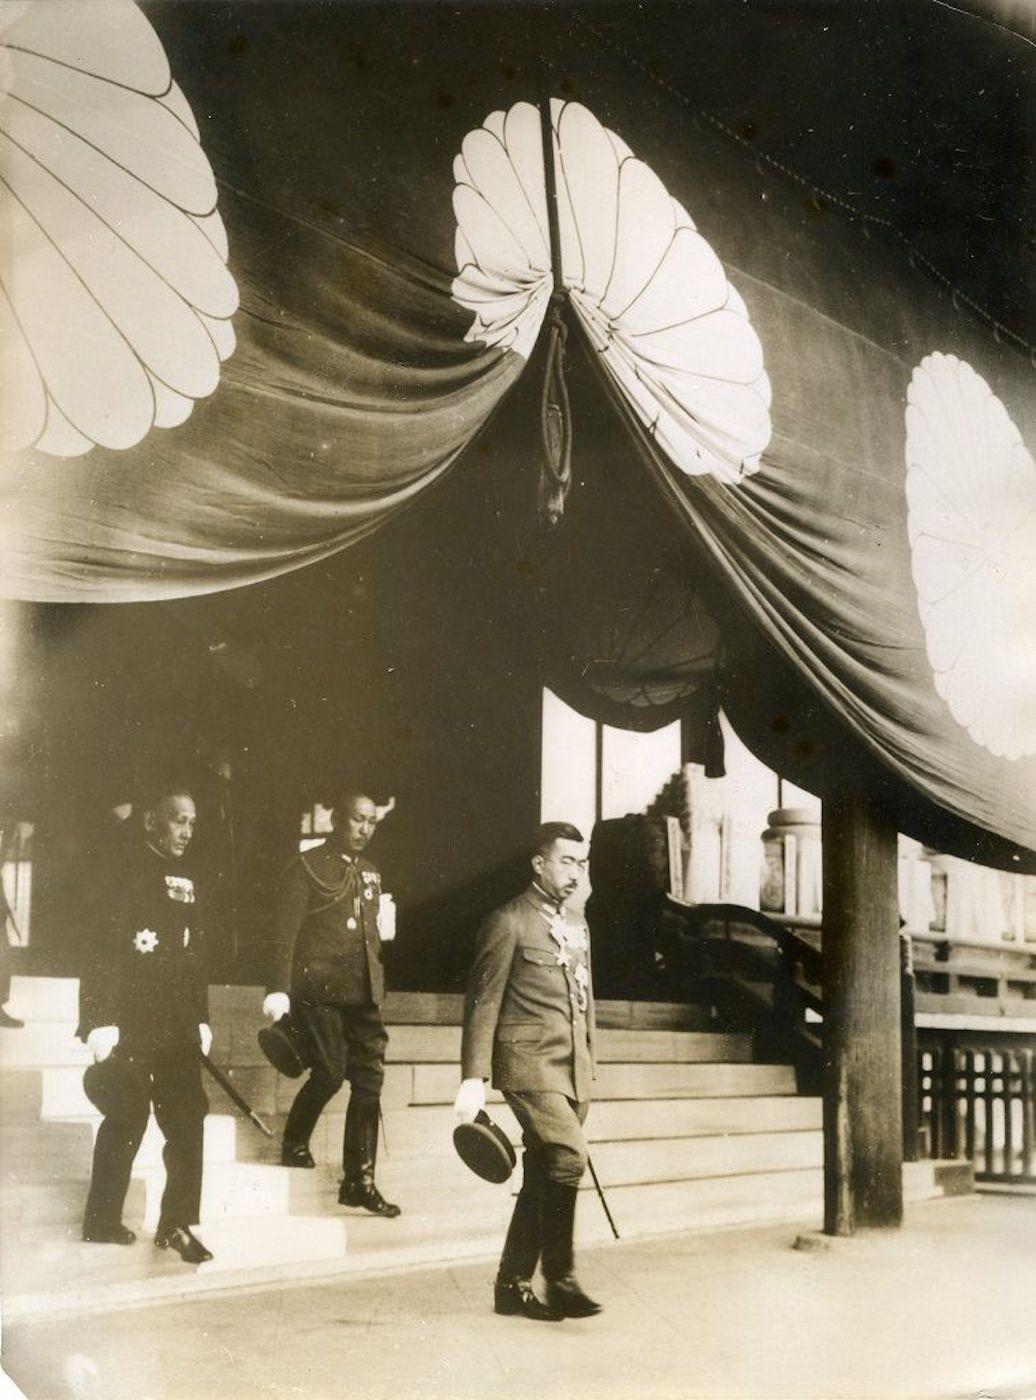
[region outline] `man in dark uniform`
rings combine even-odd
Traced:
[[[321,1112],[348,1078],[351,1089],[344,1130],[343,1175],[338,1202],[390,1218],[400,1215],[400,1208],[382,1198],[374,1179],[387,1034],[379,1011],[385,989],[379,926],[381,879],[377,867],[363,855],[378,823],[378,809],[371,797],[357,790],[343,793],[333,810],[333,829],[328,841],[292,859],[282,876],[275,907],[275,954],[263,1013],[275,1020],[288,1013],[309,1039],[315,1066],[294,1100],[283,1132],[282,1163],[293,1168],[314,1166],[308,1143]]]
[[[516,1201],[495,1283],[495,1311],[541,1320],[592,1316],[601,1307],[584,1293],[574,1275],[573,1236],[577,1190],[588,1161],[583,1125],[588,1111],[594,1067],[594,1010],[586,923],[566,916],[565,905],[585,877],[589,852],[580,831],[567,823],[546,823],[539,829],[531,862],[534,880],[524,893],[490,914],[479,931],[466,997],[462,1043],[462,1083],[454,1106],[461,1121],[472,1121],[485,1104],[485,1079],[501,1090],[524,1131],[524,1182]],[[546,1285],[546,1305],[538,1299],[530,1283],[539,1261]]]
[[[204,1119],[207,1109],[197,1049],[207,1054],[211,1044],[201,919],[194,881],[180,864],[195,829],[195,803],[182,787],[163,787],[147,799],[140,834],[126,846],[125,863],[112,871],[110,887],[102,893],[108,911],[96,950],[81,979],[79,1036],[85,1040],[98,1063],[112,1058],[112,1105],[101,1123],[95,1144],[91,1182],[83,1223],[84,1241],[130,1245],[136,1236],[120,1220],[135,1156],[146,1128],[151,1104],[166,1140],[164,1155],[167,1177],[155,1239],[158,1248],[173,1248],[186,1262],[201,1263],[213,1257],[191,1230],[199,1218],[202,1177]]]

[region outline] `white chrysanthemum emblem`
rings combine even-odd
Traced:
[[[216,185],[191,109],[172,77],[160,39],[132,0],[94,0],[79,4],[18,0],[0,6],[0,222],[5,234],[0,262],[0,448],[31,448],[60,457],[80,456],[96,445],[121,450],[139,443],[153,427],[173,427],[188,418],[196,400],[212,393],[236,342],[230,320],[238,305],[238,289],[227,268],[228,240],[216,206]]]
[[[134,939],[134,945],[137,951],[143,953],[150,953],[158,946],[159,940],[157,933],[150,929],[144,929],[137,932]]]
[[[912,570],[935,687],[957,720],[977,743],[996,755],[1012,760],[1036,752],[1036,464],[1001,401],[970,365],[949,354],[932,353],[915,368],[908,391],[906,415],[906,487]]]
[[[630,406],[674,462],[689,475],[710,474],[728,484],[756,471],[771,434],[770,390],[761,347],[743,301],[687,212],[669,195],[659,178],[584,106],[551,101],[563,286],[593,346]],[[506,113],[497,111],[466,136],[454,164],[457,266],[452,295],[476,317],[466,337],[530,356],[553,290],[539,111],[529,103],[518,103]]]

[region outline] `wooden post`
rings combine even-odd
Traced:
[[[909,933],[900,931],[901,972],[900,997],[901,1053],[902,1107],[903,1123],[904,1161],[914,1162],[919,1159],[920,1107],[918,1049],[915,1019],[916,1004],[912,944]]]
[[[897,836],[894,827],[858,797],[845,797],[823,801],[823,910],[825,1234],[847,1236],[861,1229],[896,1227],[902,1223],[902,1132],[899,943],[897,881]]]

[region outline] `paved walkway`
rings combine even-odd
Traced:
[[[816,1254],[792,1250],[793,1227],[679,1236],[585,1251],[580,1265],[583,1282],[607,1307],[598,1319],[549,1325],[496,1317],[490,1309],[491,1263],[150,1308],[83,1319],[18,1324],[4,1337],[4,1366],[31,1400],[88,1395],[100,1400],[244,1400],[254,1397],[317,1397],[338,1400],[689,1400],[704,1397],[810,1400],[820,1398],[1031,1400],[1036,1394],[1036,1199],[986,1195],[913,1206],[905,1230],[892,1238],[850,1241]]]

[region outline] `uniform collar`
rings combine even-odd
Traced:
[[[536,882],[532,881],[526,892],[526,896],[539,909],[550,916],[562,914],[564,910],[564,900],[557,901],[551,898],[540,888]]]

